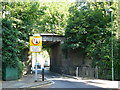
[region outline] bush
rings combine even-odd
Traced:
[[[18,70],[18,78],[22,78],[21,77],[23,74],[24,66],[22,62],[20,60],[18,63],[18,68],[17,66]]]

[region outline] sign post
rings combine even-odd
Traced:
[[[37,82],[37,52],[36,54],[35,65],[35,82]]]
[[[36,34],[32,36],[30,36],[30,42],[29,40],[30,44],[30,52],[35,53],[36,53],[36,57],[35,55],[36,58],[35,63],[35,82],[37,82],[37,53],[41,51],[42,47],[42,37],[40,35]]]

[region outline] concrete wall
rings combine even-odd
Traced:
[[[64,62],[63,65],[63,73],[73,75],[75,75],[76,71],[76,68],[80,66],[90,66],[91,64],[91,60],[87,57],[85,55],[82,51],[81,49],[78,49],[74,50],[70,50],[66,51],[66,54],[64,54],[64,59],[61,61]],[[65,56],[67,53],[67,57]],[[64,51],[63,53],[65,53]]]
[[[82,51],[81,49],[71,50],[62,50],[61,43],[56,43],[58,44],[55,44],[51,46],[50,61],[50,70],[54,72],[62,74],[66,74],[75,75],[76,67],[83,66],[90,66],[91,64],[91,60],[87,57],[85,57],[85,55]]]

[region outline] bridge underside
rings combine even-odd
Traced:
[[[51,34],[41,34],[44,47],[45,46],[51,47],[49,48],[51,49],[49,53],[50,57],[50,70],[57,73],[61,73],[70,74],[74,75],[76,70],[76,67],[83,65],[89,66],[91,63],[91,61],[89,59],[85,58],[84,52],[83,54],[81,51],[81,49],[74,50],[70,50],[64,51],[62,49],[61,44],[64,43],[65,39],[65,37],[63,36]]]
[[[41,34],[42,38],[43,47],[44,46],[51,48],[50,49],[50,54],[49,52],[50,56],[50,70],[54,72],[61,73],[61,72],[62,68],[61,70],[62,60],[62,56],[63,54],[62,53],[61,44],[64,42],[65,38],[66,37],[58,35],[52,34]]]
[[[51,47],[51,46],[55,44],[60,43],[59,41],[54,42],[50,41],[43,41],[42,44],[43,42],[43,46]]]

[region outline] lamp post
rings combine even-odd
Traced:
[[[112,64],[112,80],[114,80],[114,67],[113,54],[113,26],[112,26],[111,39],[111,52]],[[113,21],[113,9],[110,8],[110,10],[109,8],[111,22]]]

